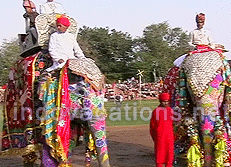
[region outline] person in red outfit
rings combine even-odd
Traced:
[[[152,116],[150,123],[150,133],[155,145],[156,166],[157,167],[163,167],[164,163],[166,167],[171,167],[173,166],[174,152],[174,142],[173,121],[173,112],[172,108],[167,105],[169,105],[170,95],[169,93],[161,93],[159,97],[160,105],[153,111]]]

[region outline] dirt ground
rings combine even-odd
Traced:
[[[153,142],[149,134],[149,125],[143,126],[121,126],[107,127],[108,149],[109,149],[110,163],[111,167],[155,167],[154,163],[153,148],[154,147]],[[0,167],[21,167],[23,166],[21,157],[0,157]],[[76,148],[74,152],[73,159],[73,167],[84,167],[84,147],[83,145]],[[98,167],[97,161],[93,161],[90,167]],[[40,166],[38,161],[36,166]]]

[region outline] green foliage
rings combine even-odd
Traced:
[[[155,68],[157,72],[157,77],[165,76],[166,72],[173,66],[173,62],[176,58],[189,51],[188,40],[188,35],[180,28],[171,28],[167,22],[162,22],[164,23],[154,24],[146,27],[143,32],[143,37],[136,40],[135,44],[136,54],[137,59],[135,63],[136,67],[147,72],[145,76],[146,80],[153,81],[153,76],[152,72]]]
[[[109,28],[95,28],[83,27],[80,31],[78,36],[78,40],[82,49],[87,57],[90,57],[94,59],[101,70],[106,76],[110,80],[116,80],[121,79],[123,80],[130,76],[125,72],[129,72],[129,67],[133,59],[132,55],[133,55],[132,47],[133,45],[133,41],[130,35],[126,33],[119,31],[114,30],[116,29],[109,30]],[[109,75],[112,74],[114,75]]]
[[[154,69],[155,69],[157,77],[163,77],[169,69],[173,66],[173,62],[176,58],[189,51],[188,40],[188,35],[180,27],[171,28],[167,22],[162,22],[164,23],[153,24],[146,27],[143,32],[143,36],[133,39],[130,34],[112,29],[99,27],[91,28],[85,26],[79,30],[78,41],[80,46],[86,56],[94,59],[97,65],[107,78],[107,82],[112,82],[116,80],[125,80],[132,77],[138,78],[137,73],[138,69],[145,71],[143,73],[145,81],[150,82],[154,80],[153,73]],[[1,60],[0,69],[0,85],[7,83],[9,70],[19,58],[20,49],[16,40],[6,41],[6,39],[0,47],[0,56]]]
[[[4,40],[1,46],[0,55],[1,62],[0,65],[0,85],[3,85],[7,83],[8,81],[8,75],[11,68],[14,67],[15,62],[19,59],[20,59],[19,55],[20,51],[20,48],[18,44],[16,39],[14,39],[10,41]]]

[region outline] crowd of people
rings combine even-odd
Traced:
[[[138,80],[133,77],[133,78],[127,80],[120,83],[107,84],[103,85],[105,86],[105,98],[110,101],[110,100],[114,100],[117,96],[122,96],[123,100],[136,100],[143,99],[141,100],[150,99],[157,99],[160,91],[161,91],[162,82],[156,82],[142,83],[140,84]]]

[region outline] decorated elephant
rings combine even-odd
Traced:
[[[230,140],[230,94],[230,90],[231,78],[229,65],[221,49],[213,49],[204,46],[197,50],[193,51],[186,55],[180,66],[174,66],[169,72],[165,78],[163,91],[171,93],[171,106],[176,110],[175,119],[175,146],[176,164],[183,161],[178,160],[181,159],[186,160],[184,166],[199,167],[204,166],[208,167],[215,166],[219,167],[230,166],[230,157],[231,153]]]
[[[22,59],[17,62],[10,72],[9,77],[9,82],[6,91],[4,111],[4,121],[2,142],[1,155],[14,153],[23,155],[25,165],[32,165],[40,155],[42,166],[71,166],[71,156],[73,148],[80,144],[82,138],[85,138],[86,150],[86,165],[89,166],[92,159],[98,159],[99,166],[106,167],[110,166],[106,138],[106,111],[104,107],[104,91],[103,87],[104,81],[104,76],[95,64],[93,60],[88,58],[74,59],[70,59],[63,68],[47,74],[46,69],[52,65],[52,60],[47,51],[48,45],[49,37],[55,30],[56,14],[41,14],[36,17],[36,27],[38,35],[37,45],[22,51],[21,55]],[[66,16],[71,20],[71,25],[68,30],[77,36],[77,23],[72,17]]]

